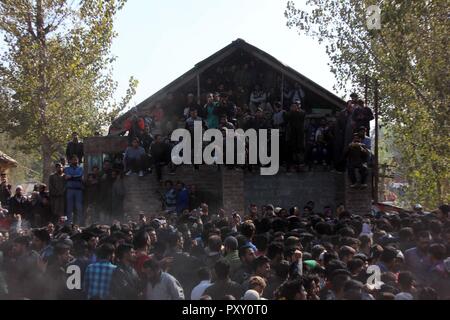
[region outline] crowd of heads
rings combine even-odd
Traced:
[[[329,206],[318,210],[311,200],[303,207],[282,208],[271,205],[262,206],[250,205],[246,212],[210,212],[207,204],[202,202],[198,208],[185,208],[177,213],[176,208],[157,215],[140,215],[138,220],[103,225],[95,224],[85,227],[70,225],[50,225],[16,234],[1,233],[0,250],[2,258],[0,279],[5,280],[1,297],[17,299],[129,299],[170,300],[174,299],[215,300],[430,300],[450,299],[450,232],[449,205],[444,205],[429,213],[419,212],[380,212],[375,210],[363,216],[354,215],[341,205],[333,211]],[[66,272],[71,265],[81,269],[82,286],[70,289],[67,283],[71,273]],[[167,191],[172,190],[172,184],[168,183]],[[186,188],[181,183],[178,192]],[[97,274],[103,274],[99,284]]]
[[[280,79],[251,61],[242,65],[221,66],[206,76],[200,97],[188,92],[179,102],[170,92],[163,101],[156,102],[145,116],[134,114],[126,120],[123,132],[128,132],[129,146],[123,155],[113,156],[88,170],[85,180],[83,170],[84,150],[76,132],[65,153],[70,165],[58,163],[48,185],[38,185],[29,198],[19,185],[12,195],[11,188],[2,175],[0,217],[0,299],[69,299],[228,300],[381,300],[450,299],[450,233],[449,206],[444,205],[432,212],[370,212],[362,216],[346,211],[344,205],[317,208],[311,200],[303,208],[250,205],[246,212],[210,211],[205,199],[199,199],[194,186],[168,180],[163,184],[162,168],[167,165],[171,174],[175,169],[171,160],[171,132],[178,128],[192,130],[195,122],[200,120],[203,128],[280,129],[280,157],[289,169],[318,164],[339,170],[348,166],[352,186],[357,186],[355,170],[359,170],[360,184],[364,186],[370,155],[370,140],[367,136],[374,115],[355,94],[333,123],[323,117],[306,121],[306,111],[310,111],[307,96],[299,84],[294,83],[281,92]],[[135,173],[141,176],[154,172],[161,185],[162,212],[150,215],[143,213],[135,220],[123,214],[123,200],[126,192],[122,175]]]

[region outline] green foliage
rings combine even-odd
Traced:
[[[121,101],[114,101],[113,96],[118,84],[112,80],[112,64],[115,58],[111,53],[111,45],[116,34],[113,29],[114,17],[127,0],[99,0],[79,1],[57,0],[5,0],[0,2],[0,32],[4,35],[5,49],[2,53],[0,64],[0,120],[3,125],[0,130],[8,132],[13,138],[17,138],[24,150],[40,150],[40,156],[43,161],[44,179],[48,176],[52,159],[59,158],[72,132],[77,131],[82,137],[92,136],[95,131],[101,131],[125,108],[135,92],[137,81],[131,77],[129,90]]]
[[[450,202],[449,169],[450,150],[449,101],[450,75],[448,71],[450,23],[448,19],[448,3],[444,0],[422,1],[389,0],[379,3],[381,10],[381,29],[369,30],[367,22],[367,7],[378,3],[370,1],[348,0],[337,1],[327,0],[308,0],[304,9],[298,9],[292,0],[288,2],[286,10],[287,26],[318,39],[325,47],[331,62],[331,70],[335,75],[340,89],[346,89],[351,82],[356,89],[362,90],[366,74],[371,79],[378,79],[380,87],[380,114],[401,156],[398,162],[400,171],[406,176],[410,185],[407,195],[411,203],[421,202],[431,209],[440,203]]]
[[[11,138],[8,134],[4,133],[0,133],[0,150],[10,156],[18,162],[18,167],[13,168],[9,171],[8,178],[9,182],[14,185],[23,184],[27,182],[39,182],[41,178],[42,163],[39,160],[39,154],[35,152],[30,154],[22,151],[18,148],[19,144],[15,139]]]

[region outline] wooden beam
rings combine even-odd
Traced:
[[[201,93],[200,77],[200,73],[197,73],[196,80],[197,78],[197,102],[200,106],[201,101],[200,97]]]

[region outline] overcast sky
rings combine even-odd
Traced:
[[[300,35],[294,30],[287,28],[284,13],[286,4],[286,0],[128,0],[126,6],[119,14],[115,25],[118,36],[113,43],[113,52],[118,58],[114,66],[114,77],[119,83],[119,95],[124,94],[130,75],[135,77],[140,81],[132,106],[139,103],[190,69],[197,63],[239,38],[265,51],[327,89],[333,92],[334,77],[329,70],[325,48],[319,45],[317,41]],[[306,1],[295,1],[300,5]]]

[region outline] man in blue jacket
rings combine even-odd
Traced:
[[[78,164],[78,157],[75,155],[73,155],[70,160],[71,162],[70,166],[65,168],[64,171],[66,182],[66,207],[67,223],[72,224],[74,220],[73,218],[74,208],[77,213],[77,221],[79,225],[83,225],[84,221],[83,212],[83,169]]]
[[[188,209],[189,207],[189,195],[188,191],[185,186],[183,182],[177,182],[176,187],[177,196],[176,203],[176,210],[179,215],[181,215],[184,209]]]

